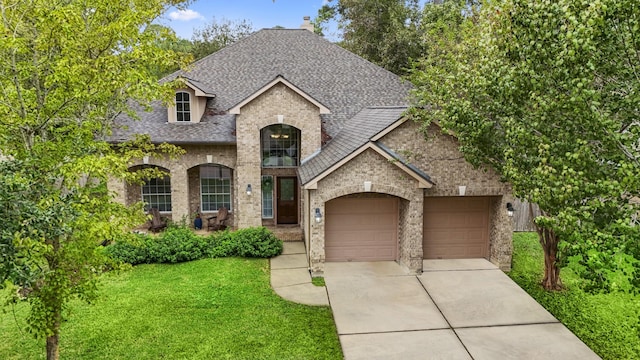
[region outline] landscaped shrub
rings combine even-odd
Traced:
[[[197,236],[192,230],[185,226],[178,226],[172,225],[157,237],[137,234],[127,234],[106,248],[106,252],[114,259],[134,265],[145,263],[174,263],[190,261],[206,257],[228,257],[232,256],[268,258],[279,255],[282,251],[283,245],[281,240],[277,238],[269,231],[263,227],[242,229],[234,232],[228,231],[217,232],[207,237]]]
[[[175,263],[189,261],[199,259],[204,257],[208,245],[205,238],[195,235],[189,228],[180,226],[173,226],[168,228],[157,238],[147,243],[149,255],[153,262],[160,263]]]
[[[237,256],[238,252],[238,248],[236,239],[231,231],[227,230],[221,232],[217,232],[209,236],[210,241],[212,245],[209,250],[207,255],[214,258],[223,257]]]
[[[232,234],[236,239],[238,246],[238,256],[245,257],[257,257],[266,258],[279,255],[283,249],[283,242],[264,227],[258,227],[256,228],[249,228],[238,230]]]
[[[143,234],[129,233],[124,235],[112,244],[105,248],[105,252],[111,257],[116,260],[135,265],[143,263],[148,263],[152,262],[149,255],[148,248],[148,242],[153,241],[150,235]]]

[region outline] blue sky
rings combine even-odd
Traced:
[[[303,21],[303,16],[309,15],[312,20],[317,14],[318,10],[326,0],[271,0],[195,0],[185,10],[170,9],[158,22],[174,29],[179,37],[190,39],[194,28],[201,28],[212,21],[215,16],[216,22],[223,19],[232,20],[249,20],[255,29],[270,28],[278,25],[287,28],[299,28]]]

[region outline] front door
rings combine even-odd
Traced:
[[[277,177],[277,224],[297,224],[298,222],[297,177]]]

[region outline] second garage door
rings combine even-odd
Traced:
[[[425,259],[485,258],[488,253],[490,198],[484,197],[433,197],[424,199],[423,255]]]
[[[398,199],[394,198],[340,198],[327,202],[325,206],[325,261],[373,261],[396,260],[398,243],[397,237],[398,231]]]

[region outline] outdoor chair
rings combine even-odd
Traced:
[[[158,232],[164,229],[167,225],[166,221],[161,218],[159,210],[156,208],[150,208],[149,213],[152,217],[150,221],[150,225],[148,229],[149,230],[153,232]]]
[[[225,207],[218,208],[218,214],[207,218],[207,227],[209,231],[214,231],[227,229],[226,228],[225,222],[228,218],[228,209]]]

